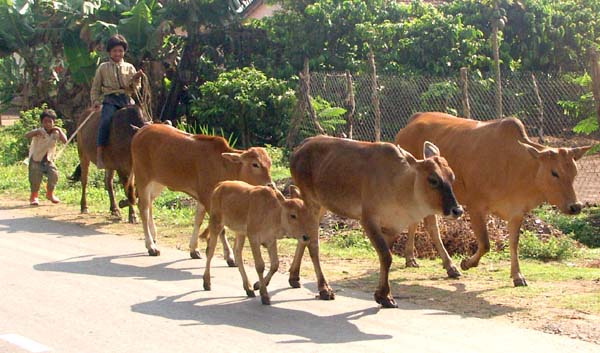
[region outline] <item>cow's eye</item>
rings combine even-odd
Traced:
[[[431,187],[436,188],[439,186],[440,182],[439,178],[435,175],[434,176],[433,174],[428,177],[428,181]]]
[[[551,173],[553,177],[558,178],[559,178],[559,174],[554,170],[552,170]]]
[[[255,168],[260,168],[260,165],[258,163],[254,162],[253,164],[252,162],[252,167]]]

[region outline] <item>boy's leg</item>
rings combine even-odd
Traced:
[[[56,167],[51,161],[46,164],[46,169],[45,171],[47,175],[47,190],[46,195],[47,199],[56,204],[61,201],[54,195],[54,191],[58,181],[58,171]]]
[[[30,158],[28,170],[31,194],[29,200],[31,205],[39,205],[38,193],[42,181],[42,177],[43,173],[41,167],[41,162],[36,162],[31,159]]]
[[[108,145],[109,136],[110,130],[110,125],[113,113],[117,110],[117,106],[114,105],[109,102],[105,102],[102,106],[101,118],[99,126],[98,136],[97,143],[97,151],[96,166],[100,169],[104,169],[103,151],[105,146]]]

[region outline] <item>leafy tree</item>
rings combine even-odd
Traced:
[[[268,144],[273,145],[278,145],[285,139],[292,110],[296,102],[294,91],[288,87],[287,82],[273,78],[269,78],[262,72],[253,68],[243,68],[221,73],[216,80],[204,83],[200,88],[200,96],[192,102],[192,113],[199,124],[203,125],[207,124],[217,130],[221,129],[227,133],[239,136],[243,147]]]

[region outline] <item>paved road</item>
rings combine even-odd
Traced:
[[[319,301],[314,298],[315,284],[309,283],[302,289],[288,289],[286,275],[276,275],[271,284],[272,306],[262,306],[259,298],[245,299],[238,270],[226,267],[222,258],[215,259],[213,292],[203,291],[201,277],[205,261],[189,260],[185,252],[163,248],[161,257],[151,258],[144,253],[142,241],[94,232],[81,226],[30,217],[13,210],[0,210],[0,352],[126,353],[233,352],[467,352],[600,352],[600,346],[564,337],[516,328],[492,321],[465,317],[400,302],[400,309],[379,309],[368,293],[344,291],[332,302]],[[247,272],[255,278],[253,270]]]

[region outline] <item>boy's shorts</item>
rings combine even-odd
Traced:
[[[58,180],[58,171],[54,163],[46,160],[38,162],[31,159],[29,161],[29,177],[31,192],[38,192],[44,175],[48,176],[47,177],[47,186],[49,190],[53,190],[57,184]]]

